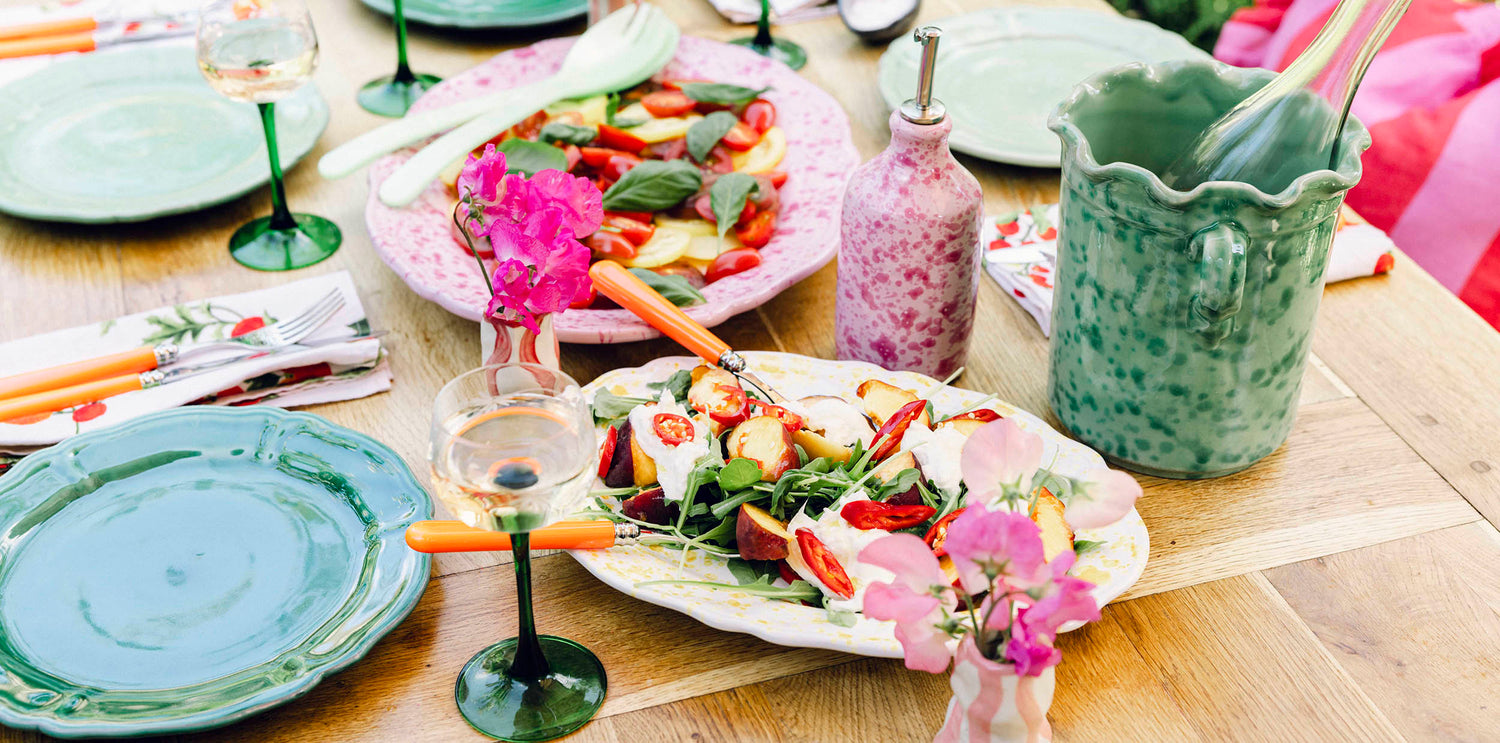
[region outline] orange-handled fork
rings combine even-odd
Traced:
[[[596,290],[636,315],[701,358],[722,368],[754,386],[774,401],[779,402],[786,399],[750,372],[746,360],[726,343],[617,262],[609,260],[595,262],[590,268],[589,273]]]
[[[511,539],[508,533],[484,530],[469,526],[459,521],[429,520],[413,523],[406,531],[406,543],[415,551],[426,553],[439,553],[511,550]],[[606,549],[618,543],[633,541],[641,536],[641,529],[634,524],[595,520],[591,521],[564,521],[530,532],[530,548],[535,549]]]

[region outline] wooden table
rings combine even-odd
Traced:
[[[1096,624],[1064,636],[1052,721],[1058,741],[1500,740],[1500,421],[1500,336],[1404,257],[1390,276],[1346,282],[1327,289],[1296,431],[1280,451],[1238,476],[1194,483],[1147,479],[1139,509],[1151,532],[1152,556],[1143,579]],[[389,328],[397,384],[387,395],[316,408],[315,412],[390,443],[423,478],[429,405],[442,382],[476,363],[477,328],[420,299],[375,257],[363,226],[365,180],[322,181],[308,162],[289,174],[292,207],[331,217],[345,229],[345,243],[334,259],[290,276],[249,272],[231,261],[225,248],[232,229],[269,209],[266,189],[207,212],[111,228],[0,220],[0,341],[209,296],[272,286],[295,277],[349,269],[377,328]],[[949,693],[946,677],[908,671],[898,662],[780,646],[717,630],[610,590],[562,554],[537,560],[539,626],[593,647],[610,671],[610,693],[600,717],[572,739],[582,741],[914,741],[928,739],[939,725]],[[183,740],[311,741],[478,741],[454,708],[451,689],[462,663],[484,646],[515,632],[512,577],[502,554],[439,556],[427,592],[411,617],[358,663],[297,700],[237,725]],[[380,123],[353,102],[357,86],[393,66],[391,24],[353,0],[314,2],[324,53],[316,81],[333,108],[332,123],[313,156]],[[960,382],[1046,416],[1046,341],[1027,315],[985,279],[969,371]],[[831,18],[779,30],[810,51],[805,74],[844,103],[866,158],[886,145],[886,112],[873,83],[877,55]],[[733,346],[831,357],[835,267],[831,265],[766,305],[717,328]],[[453,75],[503,49],[539,39],[539,32],[441,32],[414,26],[412,55],[418,70]],[[983,183],[991,212],[1056,200],[1058,173],[964,160]],[[564,366],[580,379],[681,351],[668,341],[564,347]],[[687,33],[714,38],[741,36],[702,0],[661,0]],[[922,18],[935,19],[983,5],[979,0],[927,0]],[[33,741],[40,736],[3,730],[0,741]]]

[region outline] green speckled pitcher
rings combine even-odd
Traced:
[[[1061,215],[1052,325],[1050,399],[1057,416],[1074,435],[1124,467],[1152,475],[1177,478],[1208,478],[1240,471],[1280,447],[1292,426],[1331,243],[1344,195],[1361,177],[1360,154],[1370,143],[1365,128],[1351,117],[1343,130],[1337,171],[1310,162],[1305,174],[1274,197],[1244,183],[1212,182],[1185,193],[1168,188],[1154,175],[1213,120],[1267,82],[1272,74],[1197,61],[1126,65],[1087,79],[1054,113],[1048,125],[1064,142]]]

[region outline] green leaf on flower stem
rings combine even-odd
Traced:
[[[562,149],[552,145],[513,137],[506,140],[499,145],[498,150],[506,155],[507,173],[519,173],[529,177],[543,170],[554,170],[565,171],[567,167],[567,159]]]
[[[701,163],[706,159],[710,152],[720,141],[738,122],[737,117],[726,111],[716,111],[696,122],[689,128],[685,136],[687,150],[694,160]]]
[[[718,472],[718,483],[725,494],[747,488],[760,481],[763,474],[758,464],[752,460],[745,458],[733,458]]]
[[[722,83],[702,83],[694,82],[681,84],[681,91],[690,98],[696,101],[714,104],[729,105],[736,105],[750,102],[769,90],[769,87],[757,89]]]
[[[548,143],[558,142],[580,146],[589,145],[597,136],[597,129],[593,127],[577,126],[559,122],[546,124],[541,130],[539,136],[542,141]]]
[[[643,268],[632,268],[628,270],[677,307],[692,306],[706,302],[706,298],[683,276],[674,274],[662,274]]]
[[[645,160],[627,171],[603,196],[603,208],[607,211],[656,211],[673,207],[698,191],[702,184],[702,176],[698,168],[683,160],[662,161],[658,160]]]
[[[688,397],[688,392],[692,383],[691,373],[686,370],[678,370],[664,380],[647,384],[648,388],[655,391],[658,398],[663,390],[669,391],[677,402],[681,404],[686,404]],[[643,269],[631,269],[634,271]]]
[[[710,188],[710,202],[717,224],[718,236],[722,240],[738,221],[748,199],[758,188],[758,181],[752,176],[744,173],[732,172],[721,175]]]

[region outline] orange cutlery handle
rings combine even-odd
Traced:
[[[593,263],[589,272],[596,290],[619,304],[705,360],[715,364],[730,349],[727,344],[618,263],[610,260]]]
[[[154,370],[158,365],[155,349],[151,347],[140,347],[127,351],[0,378],[0,400],[78,385],[93,381]]]
[[[414,523],[406,530],[406,543],[415,551],[426,553],[438,553],[511,550],[511,539],[508,533],[483,530],[469,526],[459,521],[428,520]],[[614,545],[616,536],[615,525],[609,520],[560,522],[531,532],[530,547],[534,549],[605,549]]]
[[[96,49],[93,33],[85,32],[76,34],[24,38],[12,40],[0,41],[0,59],[56,54],[67,52],[87,52]]]
[[[0,422],[45,413],[49,413],[115,396],[144,388],[139,375],[132,374],[9,399],[0,400]]]
[[[54,36],[65,34],[73,34],[91,32],[98,28],[98,22],[93,17],[75,17],[0,27],[0,39],[11,39],[31,37]]]

